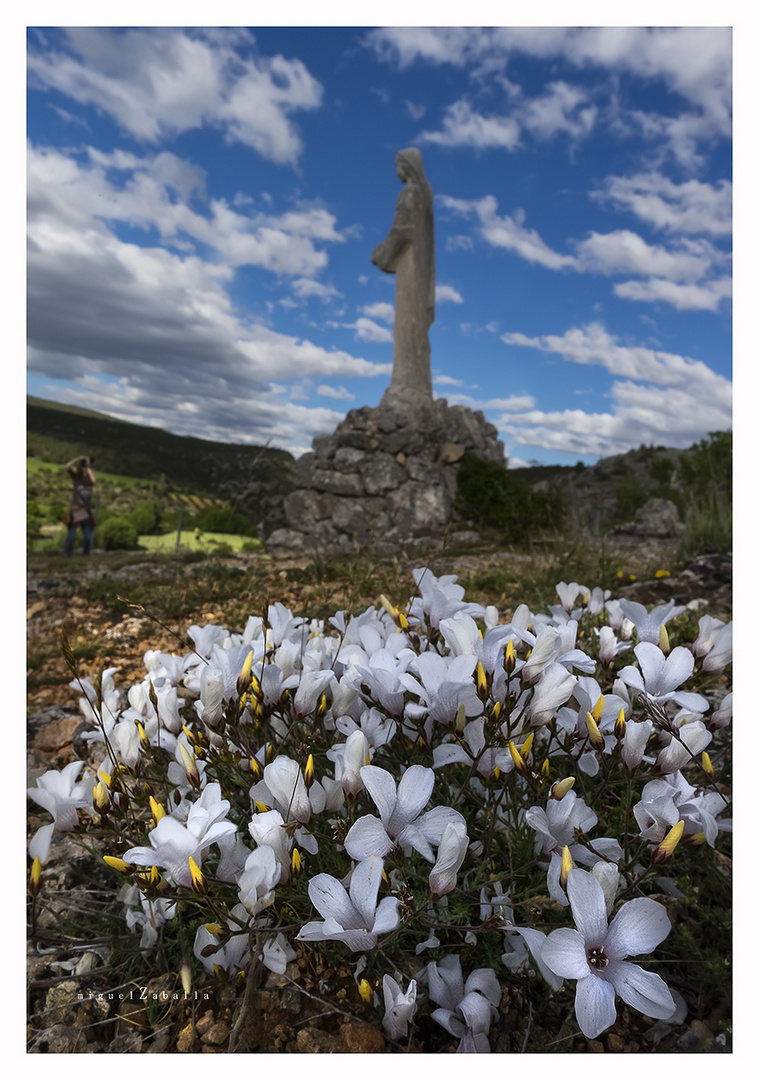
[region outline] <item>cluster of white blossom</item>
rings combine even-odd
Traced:
[[[671,931],[666,907],[644,894],[649,885],[678,896],[676,881],[659,876],[681,838],[685,846],[716,845],[729,802],[706,751],[718,732],[723,747],[732,709],[730,693],[712,706],[702,690],[713,687],[731,659],[731,626],[704,614],[694,641],[669,645],[684,609],[672,603],[647,608],[574,583],[557,585],[558,604],[539,614],[521,604],[503,625],[495,608],[467,602],[455,578],[419,570],[414,598],[400,609],[387,600],[353,618],[341,612],[324,622],[297,617],[278,602],[236,634],[216,625],[189,627],[192,649],[180,656],[149,650],[144,680],[125,691],[116,686],[113,667],[97,680],[75,679],[93,761],[98,746],[103,758],[94,770],[80,761],[41,776],[28,795],[54,818],[34,835],[28,849],[37,866],[46,862],[54,830],[110,836],[107,863],[128,877],[120,892],[127,924],[145,952],[158,947],[181,902],[198,913],[194,956],[210,974],[258,978],[263,967],[281,973],[295,957],[294,943],[333,942],[358,955],[356,981],[372,959],[384,998],[384,1029],[389,1039],[405,1039],[421,1003],[466,1052],[487,1052],[504,982],[532,963],[555,991],[565,979],[576,980],[575,1018],[590,1039],[614,1023],[616,996],[654,1020],[682,1019],[682,1001],[660,978],[624,958],[652,951]],[[537,924],[530,896],[547,891],[553,902]],[[615,829],[598,819],[614,792]],[[462,973],[461,950],[467,951],[470,974]],[[361,990],[382,1007],[367,980]],[[424,951],[437,950],[438,959],[423,963]]]

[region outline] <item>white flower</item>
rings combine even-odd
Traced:
[[[247,857],[239,883],[239,899],[250,914],[254,916],[273,903],[275,889],[280,880],[280,868],[273,849],[265,845],[257,848]]]
[[[437,898],[447,894],[456,886],[457,874],[466,854],[469,843],[469,838],[466,831],[466,825],[462,822],[449,822],[446,826],[438,848],[437,859],[429,875],[429,890],[433,898]]]
[[[269,847],[273,852],[280,869],[279,882],[284,883],[289,879],[291,871],[291,859],[290,852],[293,842],[284,826],[284,819],[277,809],[253,815],[248,827],[251,835],[257,845]]]
[[[472,972],[464,983],[459,955],[449,955],[438,963],[430,961],[426,970],[431,1000],[440,1006],[432,1014],[432,1019],[461,1041],[457,1052],[489,1053],[488,1032],[497,1015],[497,1010],[501,997],[501,988],[493,969],[482,968]]]
[[[567,889],[576,929],[561,928],[549,934],[542,948],[542,960],[558,977],[576,979],[575,1013],[581,1030],[587,1038],[594,1039],[614,1023],[616,1017],[615,994],[645,1015],[657,1019],[669,1019],[677,1008],[670,992],[660,977],[624,960],[627,956],[651,952],[670,932],[670,922],[665,908],[649,898],[636,898],[623,905],[609,926],[602,887],[593,875],[583,870],[573,869],[568,876]]]
[[[279,756],[264,768],[264,782],[285,819],[298,821],[308,825],[313,815],[312,808],[302,771],[297,762],[285,756]]]
[[[394,930],[399,924],[398,908],[399,900],[394,897],[385,897],[377,906],[377,898],[383,870],[382,859],[368,858],[357,865],[352,874],[348,894],[340,881],[324,873],[316,875],[308,884],[308,893],[313,904],[325,921],[313,921],[305,924],[297,936],[297,940],[336,940],[344,942],[351,951],[364,951],[374,948],[380,935]]]
[[[192,882],[189,860],[191,856],[199,868],[211,845],[237,832],[234,823],[223,820],[230,809],[230,802],[221,798],[221,790],[218,781],[207,785],[199,799],[191,805],[185,825],[171,815],[164,816],[149,834],[150,847],[135,847],[124,853],[122,857],[126,862],[144,866],[162,867],[178,884],[190,887]]]
[[[414,765],[407,769],[397,786],[391,774],[378,767],[370,765],[361,768],[361,780],[379,810],[381,819],[368,815],[358,819],[345,837],[345,850],[355,861],[374,856],[381,858],[396,844],[402,847],[412,847],[431,863],[435,860],[431,844],[439,845],[446,827],[451,822],[464,823],[463,815],[449,807],[437,807],[421,815],[430,798],[434,784],[434,774],[432,770],[420,765]]]
[[[412,979],[409,983],[407,990],[404,994],[399,983],[393,978],[385,974],[383,978],[383,991],[385,1007],[385,1013],[382,1024],[390,1039],[396,1039],[404,1038],[408,1033],[408,1024],[416,1010],[417,982]]]
[[[636,628],[640,642],[648,642],[656,645],[659,640],[660,628],[673,618],[685,610],[683,606],[675,606],[674,600],[670,600],[667,604],[655,606],[649,614],[644,605],[630,600],[623,599],[617,602],[621,610]],[[610,606],[607,602],[607,611]]]
[[[35,787],[27,789],[28,796],[39,805],[50,812],[54,819],[54,831],[70,831],[78,825],[77,809],[86,809],[92,807],[92,793],[96,782],[94,777],[89,776],[79,781],[79,776],[84,766],[82,761],[74,761],[64,767],[61,771],[49,770],[37,779]]]
[[[680,706],[698,713],[703,713],[708,707],[708,701],[702,695],[677,690],[692,674],[694,666],[693,654],[683,646],[676,646],[666,657],[658,646],[644,641],[637,645],[634,650],[640,670],[633,665],[627,666],[620,671],[620,678],[626,685],[660,703],[672,700]]]

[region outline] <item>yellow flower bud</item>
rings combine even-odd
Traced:
[[[596,750],[601,751],[604,749],[604,739],[591,712],[586,712],[586,725],[591,746]]]
[[[566,886],[569,874],[570,871],[574,868],[574,864],[568,846],[565,846],[562,851],[560,878],[560,885],[566,892]]]
[[[192,882],[192,890],[199,896],[205,895],[208,891],[208,884],[202,872],[191,855],[188,859]]]
[[[487,699],[488,694],[487,677],[482,663],[478,661],[475,669],[476,677],[477,694],[483,701]]]
[[[702,766],[704,771],[710,780],[714,780],[714,771],[711,760],[707,752],[703,750],[702,755]]]
[[[364,1001],[369,1004],[373,1001],[373,991],[369,983],[366,979],[362,979],[358,985],[359,994]]]
[[[93,787],[93,805],[96,811],[102,815],[108,806],[108,794],[106,786],[100,781]]]
[[[526,759],[531,749],[534,738],[534,732],[531,732],[519,748],[519,752],[523,759]]]
[[[130,870],[130,865],[120,858],[111,856],[104,856],[103,858],[107,865],[121,873],[128,873]]]
[[[246,657],[237,680],[237,688],[238,696],[241,696],[247,689],[251,683],[252,665],[254,656],[254,652],[250,651]]]
[[[39,891],[41,879],[41,863],[39,857],[35,856],[30,873],[29,884],[29,890],[32,896],[36,896]]]
[[[191,786],[198,788],[200,787],[200,778],[196,763],[194,754],[186,748],[182,742],[178,742],[179,751],[186,771],[187,779]]]
[[[455,730],[458,735],[462,734],[466,725],[466,708],[463,703],[459,705],[455,721]]]
[[[672,856],[683,834],[685,823],[682,819],[672,827],[664,838],[659,844],[652,855],[652,865],[659,865],[669,860]]]
[[[157,824],[165,814],[163,807],[156,801],[151,794],[149,800],[151,812],[156,823]]]
[[[135,721],[137,727],[140,744],[143,750],[148,750],[150,747],[150,741],[141,722],[139,721]]]
[[[557,801],[561,801],[565,796],[573,787],[575,783],[575,777],[571,776],[553,784],[551,791],[551,797]]]
[[[592,715],[598,725],[602,716],[605,700],[605,696],[601,694],[592,710]]]
[[[523,776],[527,776],[529,772],[527,765],[513,742],[514,741],[509,741],[508,746],[516,770]]]
[[[307,788],[311,787],[315,780],[315,775],[313,755],[309,754],[304,771],[304,780]]]
[[[302,871],[302,861],[298,850],[295,846],[293,849],[291,861],[291,869],[293,877],[298,877]]]
[[[550,771],[550,762],[548,758],[545,758],[541,766],[541,775],[544,779],[548,778]]]
[[[668,655],[670,651],[670,645],[668,633],[665,625],[663,623],[659,629],[659,649],[666,655]]]
[[[512,639],[510,638],[507,643],[506,648],[504,653],[503,666],[507,674],[511,674],[514,670],[516,662],[516,657]]]
[[[623,708],[620,708],[618,716],[615,722],[614,732],[615,736],[618,740],[622,740],[624,738],[626,729],[626,722]]]

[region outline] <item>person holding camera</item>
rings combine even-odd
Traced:
[[[73,489],[70,503],[64,521],[68,528],[64,549],[65,556],[71,558],[78,528],[82,528],[83,542],[83,555],[89,556],[96,523],[92,505],[94,487],[96,482],[92,467],[95,458],[82,456],[69,461],[65,467],[73,481]]]

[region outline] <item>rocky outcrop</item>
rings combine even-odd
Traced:
[[[647,539],[678,539],[683,537],[687,530],[686,525],[681,521],[677,507],[672,501],[661,498],[650,498],[636,511],[634,520],[617,526],[609,531],[608,537],[617,541]]]
[[[357,548],[379,554],[391,554],[408,547],[438,547],[453,518],[453,506],[459,461],[467,451],[487,461],[504,463],[504,451],[495,427],[480,413],[439,399],[427,406],[383,402],[378,406],[351,410],[333,434],[315,437],[312,451],[295,462],[295,489],[284,500],[287,527],[274,531],[268,538],[267,549],[274,554],[322,553],[332,555],[353,553]]]

